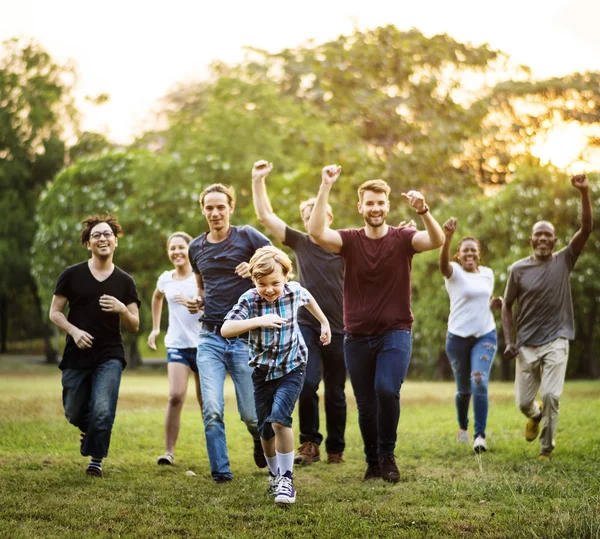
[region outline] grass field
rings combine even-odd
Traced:
[[[523,436],[524,421],[515,407],[511,384],[492,382],[488,435],[490,450],[480,458],[455,441],[454,388],[452,383],[411,382],[410,375],[402,390],[402,411],[396,452],[403,480],[397,485],[361,480],[365,467],[352,392],[348,384],[349,406],[345,463],[335,466],[321,462],[296,470],[297,503],[288,509],[276,508],[266,490],[266,472],[253,466],[251,440],[237,413],[232,387],[228,382],[226,398],[226,426],[235,481],[219,486],[210,480],[200,413],[189,390],[174,467],[158,467],[154,462],[163,449],[163,421],[167,390],[166,370],[148,369],[124,374],[110,454],[104,465],[105,479],[94,479],[84,475],[86,460],[79,455],[79,432],[64,419],[61,402],[60,372],[56,367],[0,359],[0,537],[329,537],[333,538],[410,537],[600,537],[600,382],[567,382],[562,401],[556,451],[550,464],[537,461],[538,443],[526,443]]]

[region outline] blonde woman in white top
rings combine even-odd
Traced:
[[[501,309],[503,299],[492,297],[494,282],[493,270],[480,264],[481,260],[479,242],[473,237],[468,236],[461,239],[453,262],[450,262],[450,244],[457,225],[456,218],[451,218],[443,224],[445,239],[440,251],[439,269],[445,278],[445,283],[450,299],[450,311],[446,344],[446,350],[454,375],[457,387],[457,393],[455,398],[459,428],[457,442],[469,443],[468,424],[468,415],[471,396],[473,396],[474,420],[474,439],[473,448],[476,453],[488,450],[485,435],[488,411],[488,381],[497,347],[495,322],[492,313],[492,309]]]
[[[200,327],[197,314],[190,314],[185,305],[186,299],[196,296],[197,282],[192,270],[188,254],[188,247],[193,238],[184,232],[175,232],[167,239],[167,254],[174,267],[172,271],[165,271],[159,278],[152,299],[152,331],[148,338],[148,344],[151,349],[156,350],[156,339],[160,332],[160,323],[164,298],[166,297],[169,310],[169,320],[167,333],[165,339],[169,385],[169,395],[165,423],[165,454],[159,457],[157,463],[161,465],[173,465],[175,446],[179,434],[181,413],[187,392],[189,375],[194,374],[197,400],[202,410],[202,398],[196,358]]]

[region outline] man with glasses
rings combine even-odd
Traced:
[[[254,441],[254,459],[257,466],[263,469],[267,465],[262,448],[258,429],[251,375],[253,370],[249,365],[248,334],[229,339],[223,338],[220,331],[226,315],[237,302],[240,296],[253,286],[250,277],[248,262],[257,249],[271,244],[267,238],[251,226],[230,226],[230,218],[235,208],[235,196],[233,188],[213,183],[200,194],[200,206],[209,226],[209,232],[202,234],[191,242],[189,249],[189,258],[198,283],[197,297],[187,300],[187,307],[193,314],[204,308],[201,318],[200,342],[198,347],[197,362],[203,398],[203,415],[207,450],[212,478],[216,483],[225,483],[233,479],[228,456],[224,420],[224,382],[228,371],[234,384],[239,413]]]
[[[80,453],[92,458],[85,471],[89,476],[102,477],[102,460],[107,456],[115,416],[122,371],[126,364],[120,327],[136,334],[139,328],[139,301],[135,283],[132,277],[113,264],[113,255],[123,231],[115,216],[108,213],[105,217],[96,215],[83,220],[85,226],[81,234],[81,241],[92,254],[88,261],[67,268],[59,277],[52,300],[49,316],[51,321],[67,334],[66,345],[60,365],[62,371],[63,402],[66,419],[81,430]],[[67,318],[63,312],[68,301],[69,313]]]

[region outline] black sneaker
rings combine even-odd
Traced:
[[[230,482],[233,480],[233,476],[231,474],[227,475],[228,474],[224,475],[213,475],[212,478],[214,482],[218,484],[222,484]]]
[[[364,476],[364,481],[374,479],[381,478],[381,468],[378,462],[376,463],[368,463],[368,466]]]
[[[395,462],[395,456],[392,454],[387,454],[389,455],[379,456],[379,462],[381,470],[381,477],[386,481],[392,483],[396,483],[400,481],[400,473],[398,468]]]
[[[261,442],[260,438],[254,440],[254,448],[253,455],[256,466],[261,469],[267,467],[267,463],[263,448]]]

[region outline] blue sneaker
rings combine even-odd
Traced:
[[[288,470],[284,475],[280,477],[275,498],[275,503],[280,504],[291,504],[295,503],[296,497],[296,491],[293,484],[293,476],[292,472]]]

